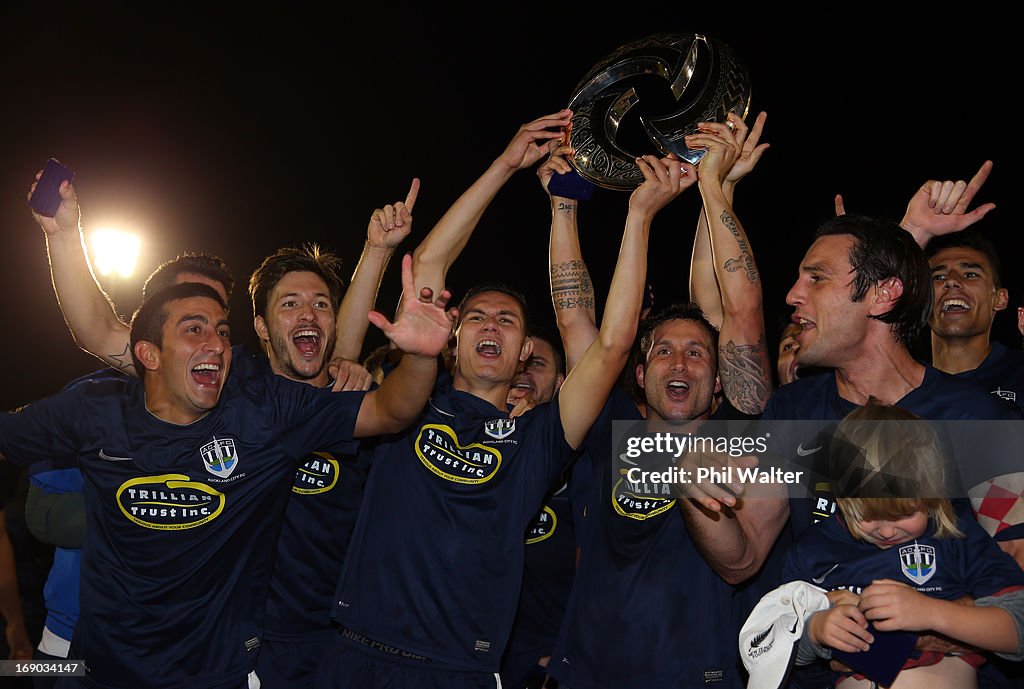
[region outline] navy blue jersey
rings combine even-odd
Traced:
[[[369,454],[321,451],[306,455],[295,474],[279,537],[277,556],[268,597],[264,636],[275,639],[294,639],[333,631],[331,616],[336,588],[357,514],[369,465]]]
[[[814,463],[825,457],[827,448],[822,439],[834,425],[830,422],[841,420],[858,406],[840,397],[834,374],[801,379],[778,389],[773,394],[762,417],[771,428],[770,450],[786,461],[820,475],[826,472],[813,472]],[[1022,415],[1003,401],[974,386],[927,365],[922,384],[894,404],[927,420],[969,421],[974,420],[1020,420]],[[978,425],[969,425],[943,435],[941,426],[932,426],[940,435],[940,440],[950,443],[962,479],[955,487],[958,497],[965,497],[967,488],[978,484],[996,458],[992,452],[979,452],[985,440],[965,431],[983,431]],[[834,513],[835,505],[830,485],[810,485],[791,501],[791,523],[796,539],[811,524]],[[772,424],[778,420],[822,421],[821,426],[814,424]],[[976,455],[985,455],[986,462],[975,461]],[[1007,454],[1008,461],[1020,462]]]
[[[575,454],[564,440],[557,397],[513,420],[486,400],[453,388],[450,374],[441,370],[431,401],[420,418],[406,432],[381,439],[373,451],[372,464],[338,590],[335,618],[344,626],[374,640],[466,670],[496,673],[513,622],[523,571],[524,534],[550,487]]]
[[[511,667],[528,656],[532,663],[552,652],[566,607],[576,567],[573,510],[570,502],[568,484],[562,483],[559,489],[545,499],[543,507],[535,516],[526,532],[524,571],[518,608],[505,655],[507,661],[502,664],[502,676],[522,678]]]
[[[790,550],[783,568],[784,581],[802,580],[831,591],[839,589],[851,590],[858,595],[875,580],[890,579],[903,583],[930,597],[954,601],[966,596],[973,598],[996,595],[1024,588],[1024,572],[972,518],[959,518],[957,525],[966,538],[936,537],[931,519],[925,533],[919,539],[884,549],[854,538],[838,514],[809,528]],[[940,658],[936,653],[930,661],[922,660],[916,651],[904,667],[937,662]]]
[[[73,639],[72,653],[85,661],[95,686],[115,688],[213,687],[242,682],[254,663],[281,514],[299,461],[312,449],[350,440],[363,393],[332,393],[271,375],[225,390],[219,405],[203,418],[185,427],[163,422],[146,410],[143,386],[135,380],[87,383],[0,418],[0,452],[19,463],[75,455],[85,478],[88,544],[82,556],[81,618]]]
[[[907,543],[884,549],[854,538],[840,514],[834,519],[824,520],[806,531],[789,550],[782,574],[785,581],[803,580],[828,590],[847,589],[859,594],[876,579],[891,579],[902,582],[931,597],[952,600],[967,596],[978,598],[1024,588],[1024,572],[977,523],[969,519],[959,518],[956,527],[965,534],[965,538],[935,537],[932,519],[923,536]]]
[[[976,369],[956,374],[955,377],[981,386],[988,392],[1008,401],[1020,409],[1024,403],[1024,350],[1006,347],[997,341],[991,341],[991,352]]]
[[[682,511],[665,485],[632,484],[623,476],[630,465],[613,445],[612,420],[638,421],[643,418],[627,394],[616,388],[587,438],[584,452],[573,472],[589,471],[587,522],[582,538],[579,566],[549,671],[559,682],[575,689],[637,689],[706,686],[743,688],[736,647],[739,625],[733,608],[735,591],[712,570],[689,537]],[[720,406],[713,419],[725,419],[737,413],[727,403]]]

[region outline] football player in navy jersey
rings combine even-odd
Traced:
[[[526,307],[513,289],[491,283],[469,290],[460,305],[452,373],[441,372],[430,404],[419,421],[405,433],[377,442],[359,516],[338,589],[336,612],[340,632],[317,677],[317,688],[381,686],[493,687],[515,613],[523,566],[524,534],[552,484],[571,461],[602,406],[631,348],[643,295],[648,232],[654,214],[693,181],[693,169],[673,159],[638,158],[646,182],[633,194],[600,335],[576,364],[553,400],[510,420],[506,400],[519,363],[528,359],[533,346],[526,334]],[[418,286],[440,285],[492,199],[514,172],[538,162],[571,119],[567,110],[524,124],[505,150],[448,211],[415,251]]]
[[[541,509],[535,516],[526,532],[523,582],[517,612],[501,667],[502,687],[509,689],[526,686],[534,678],[543,679],[568,598],[575,567],[575,544],[574,519],[566,477],[569,472],[563,472],[552,486]],[[533,349],[531,355],[521,366],[509,391],[507,404],[515,406],[527,397],[532,404],[542,404],[550,401],[563,382],[566,374],[564,353],[559,342],[544,330],[532,324],[529,328]]]
[[[255,671],[264,689],[300,689],[311,686],[323,652],[334,633],[331,620],[334,592],[357,512],[369,463],[352,454],[324,446],[309,454],[299,467],[285,513],[267,605],[263,639]],[[419,182],[415,179],[406,200],[373,211],[368,227],[366,248],[343,301],[338,257],[313,247],[283,248],[266,258],[250,278],[249,291],[253,304],[254,324],[274,374],[321,388],[333,385],[327,368],[332,351],[355,360],[366,332],[366,314],[375,298],[377,285],[395,248],[409,234]],[[349,382],[358,388],[352,368],[348,370]],[[335,314],[347,327],[336,329]],[[339,347],[335,347],[335,337],[344,339]]]
[[[112,370],[137,376],[130,352],[130,328],[117,315],[109,300],[95,281],[84,250],[79,224],[80,212],[73,186],[66,182],[61,188],[62,202],[54,218],[32,214],[43,230],[50,261],[53,283],[63,313],[77,344],[113,368],[95,372],[89,377],[107,377]],[[55,565],[51,570],[47,583],[48,618],[36,655],[42,659],[67,658],[73,629],[78,618],[78,589],[80,548],[58,548]],[[226,263],[217,256],[199,252],[187,252],[159,265],[143,283],[143,298],[170,286],[187,282],[204,284],[214,289],[225,303],[229,302],[236,281]],[[27,505],[39,511],[38,520],[67,519],[79,509],[82,477],[76,467],[59,467],[49,470],[34,467]],[[37,689],[50,689],[56,677],[36,677],[34,683]],[[76,536],[79,544],[84,537],[84,515],[80,520],[71,518],[69,527],[83,532]],[[241,369],[247,356],[240,346],[236,351],[236,369]]]
[[[760,279],[746,235],[731,206],[734,183],[752,169],[768,145],[758,143],[766,116],[761,114],[750,133],[740,118],[730,115],[729,124],[706,124],[686,144],[710,149],[697,168],[703,204],[696,242],[706,242],[703,260],[695,247],[694,271],[707,271],[708,289],[698,290],[722,325],[721,335],[697,305],[672,306],[653,313],[641,323],[640,362],[632,371],[644,398],[643,414],[624,390],[616,390],[586,439],[585,452],[573,470],[573,500],[585,503],[586,515],[577,527],[580,545],[579,567],[549,671],[563,685],[584,689],[704,686],[743,687],[734,641],[740,616],[736,594],[705,562],[687,533],[684,515],[665,485],[628,480],[631,464],[613,443],[613,420],[656,421],[675,426],[695,420],[721,419],[759,413],[771,389],[771,369],[765,346]],[[570,362],[593,339],[596,330],[590,310],[592,289],[579,247],[575,200],[552,196],[551,265],[553,305]],[[539,172],[546,190],[552,174],[570,171],[561,146]],[[724,387],[726,400],[713,412],[714,394]],[[694,624],[694,620],[713,620],[713,625]]]
[[[909,201],[901,226],[908,230],[925,250],[932,273],[934,295],[929,322],[932,366],[940,370],[977,385],[984,391],[1000,397],[1019,409],[1024,391],[1024,352],[992,339],[992,329],[996,316],[1008,306],[1008,293],[1003,284],[999,257],[992,243],[976,224],[996,206],[991,202],[970,209],[971,204],[992,170],[992,161],[986,161],[971,180],[927,180]],[[966,486],[979,521],[1019,563],[1024,564],[1024,527],[1017,516],[1024,502],[1024,474],[1014,466],[980,476],[980,481]],[[980,668],[979,685],[985,687],[994,678],[1009,686],[999,675],[1016,677],[1015,683],[1024,683],[1024,669],[998,659]]]
[[[250,278],[249,290],[253,305],[254,324],[268,358],[266,364],[249,356],[240,346],[234,349],[236,365],[244,356],[245,374],[235,373],[233,378],[272,373],[318,387],[332,384],[327,366],[331,353],[352,361],[358,356],[368,322],[366,316],[374,300],[381,277],[396,246],[409,234],[419,181],[414,179],[406,200],[377,210],[371,216],[364,250],[343,301],[338,257],[315,246],[282,248],[267,258]],[[277,564],[271,584],[265,633],[257,669],[264,688],[309,686],[324,643],[331,633],[330,613],[334,587],[354,519],[367,467],[351,456],[322,449],[309,455],[299,468],[282,529]],[[199,282],[212,285],[226,298],[234,281],[218,259],[204,255],[188,255],[163,264],[145,281],[144,296],[174,282]],[[77,228],[77,200],[69,184],[63,189],[64,203],[57,219],[36,218],[53,242],[78,232],[62,231],[62,226]],[[94,323],[85,329],[88,342],[99,351],[116,350],[118,338],[125,338],[127,350],[127,329],[107,307],[108,332],[102,344]],[[336,362],[342,372],[334,389],[366,389],[359,366]],[[66,256],[55,258],[54,276],[59,275]],[[96,288],[85,291],[102,296]]]
[[[424,404],[436,372],[435,358],[447,341],[452,316],[444,313],[446,293],[435,302],[427,289],[411,300],[393,326],[377,313],[370,317],[408,355],[376,392],[337,395],[268,375],[220,398],[231,363],[226,307],[217,293],[204,284],[186,283],[153,294],[132,319],[132,354],[143,381],[111,381],[78,387],[0,419],[0,443],[5,457],[25,461],[65,457],[76,449],[85,474],[90,537],[83,561],[82,613],[72,649],[89,667],[88,687],[243,687],[258,643],[275,534],[296,464],[313,448],[401,429]],[[410,257],[402,268],[406,294],[413,292]]]

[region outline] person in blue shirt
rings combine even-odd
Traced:
[[[187,283],[162,290],[143,303],[132,322],[131,351],[143,381],[109,381],[79,387],[0,418],[0,451],[7,459],[25,462],[76,455],[85,477],[89,540],[82,562],[81,617],[71,649],[88,667],[87,687],[205,687],[244,686],[258,643],[277,529],[297,464],[311,449],[402,429],[424,405],[436,372],[434,358],[447,342],[451,316],[444,313],[446,294],[436,301],[427,289],[411,301],[393,326],[377,313],[370,316],[406,354],[388,381],[374,392],[337,394],[267,375],[222,393],[231,363],[226,307],[215,291],[204,285]],[[411,258],[404,263],[403,285],[412,293]]]
[[[695,244],[694,270],[702,273],[700,294],[721,330],[708,320],[703,304],[672,305],[654,311],[641,323],[638,363],[629,370],[643,398],[639,406],[622,387],[616,389],[588,435],[584,453],[573,469],[574,499],[586,505],[577,530],[580,544],[579,568],[548,672],[563,685],[581,689],[637,689],[641,687],[744,686],[734,640],[744,600],[708,566],[688,533],[680,502],[667,484],[630,479],[636,466],[615,443],[614,421],[635,421],[661,430],[694,429],[703,423],[743,418],[760,412],[771,388],[771,368],[765,344],[760,278],[746,234],[731,205],[734,182],[751,170],[767,145],[758,143],[765,117],[762,113],[750,134],[740,118],[731,114],[727,124],[705,123],[688,144],[709,148],[697,170],[703,204]],[[590,283],[578,244],[576,200],[552,196],[551,249],[552,299],[570,363],[597,333],[590,309]],[[564,148],[556,151],[541,174],[542,182],[569,169]],[[715,408],[715,396],[724,390],[724,400]],[[694,624],[694,620],[712,620],[714,625]]]
[[[875,640],[869,622],[877,632],[902,631],[937,633],[974,648],[955,654],[916,650],[906,661],[893,686],[908,682],[951,687],[975,685],[976,668],[987,660],[977,649],[997,651],[1015,657],[1021,644],[1015,614],[1024,602],[1024,572],[970,516],[957,515],[945,483],[945,473],[956,468],[946,462],[940,441],[928,424],[903,409],[870,402],[841,421],[829,460],[836,487],[839,514],[809,529],[787,554],[782,581],[802,580],[825,588],[834,607],[810,615],[805,638],[823,658],[832,649],[853,653],[869,651]],[[843,671],[836,679],[837,687],[862,686],[863,675]],[[967,595],[974,600],[973,606],[956,602]]]
[[[271,373],[318,387],[333,386],[335,390],[366,389],[357,366],[347,365],[358,356],[368,324],[367,317],[382,275],[396,246],[409,234],[419,181],[414,179],[405,201],[382,207],[371,215],[364,250],[343,300],[339,258],[314,246],[284,247],[265,259],[249,279],[249,293],[253,303],[254,324],[266,356],[250,356],[241,345],[234,347],[232,384]],[[284,522],[271,586],[257,672],[265,689],[308,686],[326,640],[333,631],[330,621],[333,593],[368,467],[350,454],[321,448],[309,454],[297,471]],[[128,329],[104,303],[104,297],[92,279],[75,293],[90,295],[104,319],[83,323],[77,316],[75,299],[60,300],[72,327],[85,328],[75,336],[101,358],[117,365],[123,357],[103,357],[99,351],[128,351]],[[145,282],[144,297],[166,285],[196,281],[216,288],[226,302],[234,281],[221,260],[204,254],[186,254],[161,265]],[[77,614],[77,566],[66,568],[64,558],[54,572],[76,577],[74,587],[55,581],[48,588],[61,602],[61,643],[50,643],[44,652],[66,651]],[[63,203],[55,219],[36,216],[50,244],[61,247],[65,236],[78,236],[78,204],[72,185],[63,185]],[[71,243],[77,254],[51,252],[55,287],[61,291],[67,264],[88,261],[81,253],[81,243]],[[78,473],[78,469],[61,469],[45,474],[52,479]],[[123,369],[134,375],[135,367],[128,362]]]
[[[506,400],[519,363],[528,359],[533,347],[526,333],[526,309],[522,297],[510,287],[488,282],[467,291],[459,307],[452,372],[442,369],[429,406],[408,431],[381,439],[374,447],[372,465],[338,590],[335,612],[340,631],[317,676],[317,687],[415,686],[472,687],[499,686],[497,674],[515,614],[522,575],[525,532],[555,479],[572,461],[626,361],[635,333],[643,295],[648,231],[654,214],[693,181],[677,160],[649,156],[637,162],[646,180],[631,198],[623,240],[599,336],[576,365],[552,400],[511,419]],[[415,251],[419,285],[437,289],[492,199],[514,172],[538,162],[571,119],[570,111],[560,111],[523,125],[503,152],[445,214]]]
[[[518,688],[544,677],[557,636],[559,627],[567,602],[576,567],[576,554],[574,520],[568,486],[569,469],[558,476],[526,531],[522,588],[514,622],[501,666],[502,686],[508,689]],[[534,404],[549,403],[565,379],[565,355],[558,340],[536,325],[531,325],[529,330],[534,349],[514,379],[506,401],[513,406],[526,397]]]

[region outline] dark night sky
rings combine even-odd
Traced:
[[[578,79],[595,63],[623,43],[662,31],[702,32],[728,41],[749,67],[753,88],[752,110],[769,112],[765,139],[773,145],[759,168],[740,188],[736,205],[763,272],[770,326],[784,311],[783,298],[815,226],[832,214],[832,196],[842,191],[851,210],[900,217],[909,195],[927,178],[969,177],[986,157],[995,160],[995,172],[979,198],[1000,205],[984,223],[1007,252],[1020,240],[1005,225],[1015,212],[1013,143],[1018,133],[1009,99],[1016,94],[1017,46],[1008,30],[978,8],[948,23],[894,23],[884,14],[829,20],[810,16],[794,21],[717,10],[703,15],[678,3],[648,3],[638,16],[580,18],[578,5],[489,7],[469,12],[378,2],[365,19],[289,6],[260,12],[251,3],[231,9],[162,4],[159,16],[137,4],[130,12],[105,5],[51,6],[33,16],[0,10],[0,134],[5,162],[0,167],[4,249],[0,254],[7,377],[0,403],[7,407],[53,393],[70,378],[96,368],[93,360],[73,346],[51,291],[42,237],[23,199],[35,171],[52,155],[73,166],[86,228],[111,223],[138,230],[145,242],[136,277],[109,287],[124,314],[136,307],[141,281],[156,264],[188,249],[214,252],[229,262],[241,284],[232,298],[235,340],[254,343],[243,283],[262,257],[281,245],[317,240],[355,266],[371,209],[403,197],[413,175],[423,182],[410,249],[504,147],[520,124],[565,106]],[[457,295],[476,281],[493,278],[520,285],[542,319],[550,317],[545,263],[549,208],[532,172],[521,172],[498,195],[448,282]],[[651,281],[661,304],[686,297],[686,272],[699,199],[694,189],[659,215],[652,239]],[[626,208],[627,193],[599,190],[581,214],[584,252],[600,294],[607,290]],[[379,304],[388,309],[399,296],[397,260],[386,275]],[[1021,278],[1010,273],[1011,308],[1021,303]],[[1008,342],[1018,343],[1006,314],[997,333]],[[368,347],[382,342],[373,331]]]

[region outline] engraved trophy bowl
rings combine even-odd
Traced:
[[[683,138],[697,131],[697,123],[709,121],[724,122],[732,111],[745,118],[749,107],[751,91],[748,74],[731,48],[721,41],[699,34],[671,33],[651,36],[623,45],[593,67],[579,82],[569,105],[573,112],[569,140],[575,152],[569,161],[581,177],[598,186],[609,189],[632,190],[645,180],[635,161],[636,156],[657,151],[663,156],[674,152],[680,159],[696,164],[706,152],[702,149],[689,149]]]

